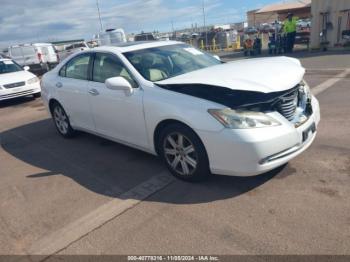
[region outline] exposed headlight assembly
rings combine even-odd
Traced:
[[[305,80],[303,80],[300,84],[299,92],[303,94],[305,94],[305,95],[307,99],[311,99],[312,97],[311,91],[309,86]]]
[[[38,77],[33,77],[35,78],[32,78],[28,80],[27,79],[27,84],[32,84],[36,83],[40,81]]]
[[[234,129],[247,129],[260,128],[276,126],[282,125],[278,121],[269,116],[265,114],[260,112],[248,111],[241,111],[233,110],[228,108],[226,109],[209,109],[208,112],[216,119],[227,128]]]

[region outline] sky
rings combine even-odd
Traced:
[[[99,32],[100,28],[97,9],[96,0],[0,0],[0,47],[4,48],[9,45],[33,42],[42,42],[83,38],[87,40],[92,39],[93,35]],[[186,27],[191,27],[191,24],[203,25],[202,0],[98,0],[104,29],[111,28],[122,28],[128,33],[134,33],[152,31],[168,32],[172,30],[172,21],[175,29],[180,29]],[[246,20],[246,11],[258,8],[268,4],[281,1],[282,0],[204,0],[207,24],[222,24],[230,22],[239,22]]]

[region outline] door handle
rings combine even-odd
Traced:
[[[60,88],[64,85],[60,82],[57,82],[56,85],[57,88]]]
[[[94,89],[90,89],[92,90],[89,90],[89,92],[92,96],[96,96],[100,94],[99,93],[98,90]]]

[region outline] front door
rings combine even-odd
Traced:
[[[126,142],[144,148],[148,148],[148,143],[146,131],[143,107],[143,91],[137,85],[130,72],[117,56],[110,54],[96,52],[92,73],[92,80],[89,84],[90,103],[93,114],[97,132],[112,138]],[[111,90],[106,87],[105,82],[107,78],[121,76],[128,80],[134,88],[133,95],[127,95],[123,90]]]

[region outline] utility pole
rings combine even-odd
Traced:
[[[102,23],[100,12],[99,4],[98,0],[96,0],[97,9],[99,18],[100,25],[100,29],[102,33],[103,32],[103,28]]]
[[[206,20],[205,5],[205,0],[202,0],[202,4],[203,16],[203,22],[205,33],[206,46],[208,46],[208,36],[206,26]]]
[[[174,23],[175,22],[171,21],[172,26],[172,30],[173,38],[176,38],[174,28]]]

